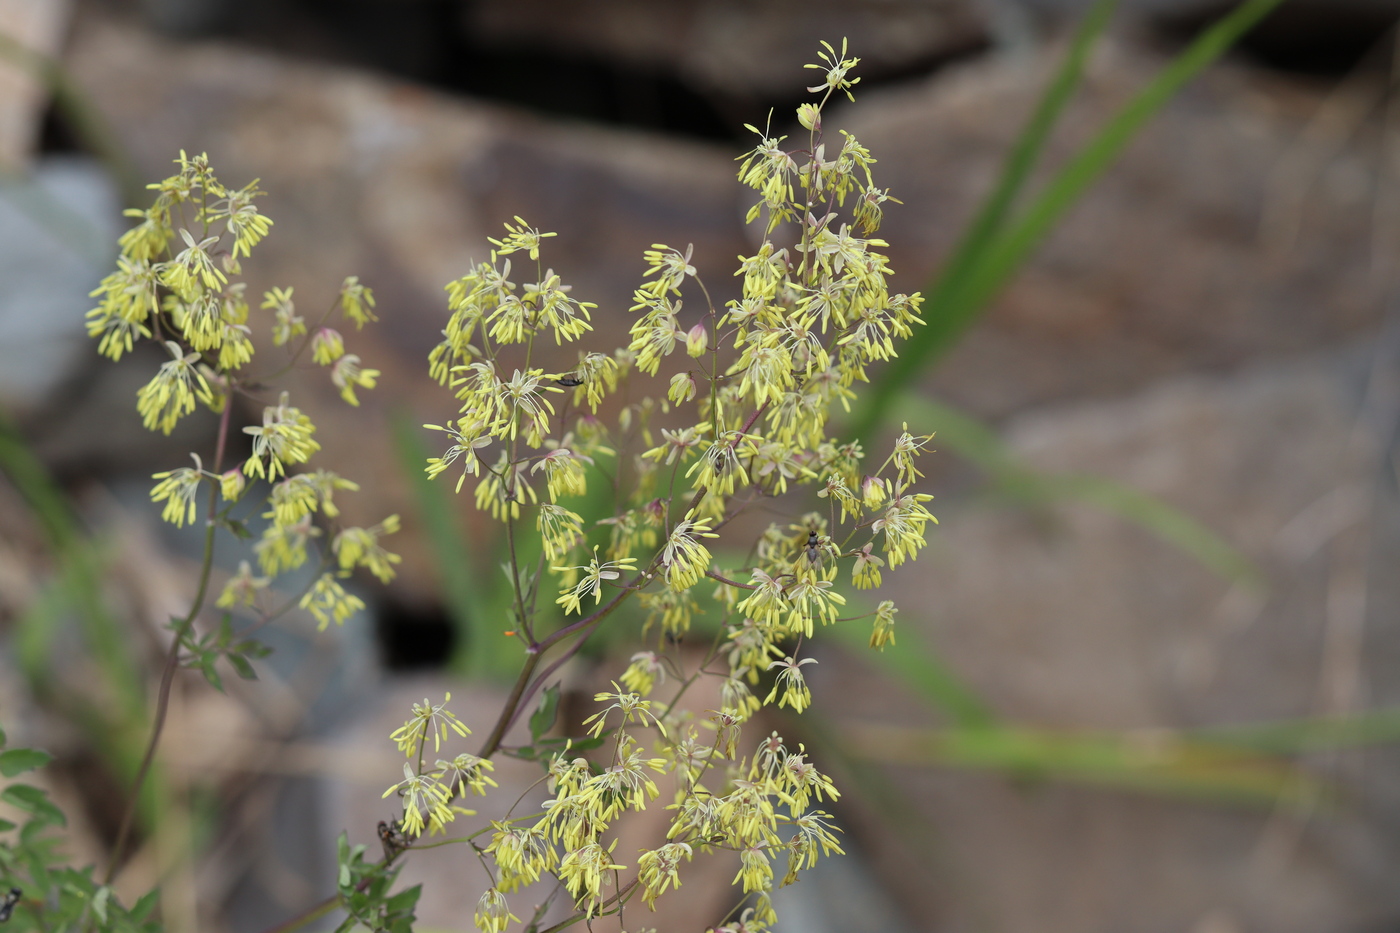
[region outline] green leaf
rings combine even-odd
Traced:
[[[419,884],[398,893],[389,898],[384,904],[391,914],[406,913],[411,913],[420,898],[422,885]]]
[[[232,650],[246,657],[257,659],[264,659],[273,653],[272,646],[254,639],[245,639],[232,647]]]
[[[240,678],[249,681],[256,681],[258,677],[256,672],[252,665],[245,656],[236,651],[232,651],[226,655],[228,661]]]
[[[244,540],[248,539],[252,537],[252,532],[249,530],[245,521],[226,518],[220,523],[237,538]]]
[[[607,736],[588,737],[569,739],[547,739],[539,744],[549,746],[557,746],[561,748],[567,746],[572,751],[586,751],[602,746],[608,740]]]
[[[47,794],[38,788],[24,784],[13,784],[0,791],[0,799],[42,820],[59,825],[66,825],[66,819],[61,810],[48,800]]]
[[[16,824],[10,821],[4,819],[0,819],[0,833],[12,831],[16,826]]]
[[[144,921],[159,901],[159,889],[154,889],[139,898],[130,910],[130,915],[133,920],[139,923]]]
[[[557,717],[560,694],[560,688],[557,684],[544,689],[538,708],[531,716],[529,722],[529,728],[533,739],[539,741],[555,724]]]
[[[15,748],[0,753],[0,774],[6,777],[13,777],[19,774],[45,766],[53,760],[53,756],[41,750],[24,748]]]
[[[108,914],[107,907],[112,893],[112,889],[104,885],[98,889],[92,900],[93,910],[103,924],[108,923]]]
[[[225,692],[221,678],[216,668],[216,662],[218,655],[212,652],[208,652],[200,655],[197,662],[206,680],[217,690],[221,693]]]

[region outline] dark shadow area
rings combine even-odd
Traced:
[[[235,6],[227,0],[145,0],[147,20],[167,33],[188,37],[227,39],[293,56],[367,68],[427,84],[438,89],[548,114],[686,137],[730,141],[749,137],[742,124],[764,125],[770,110],[784,119],[810,97],[801,84],[806,75],[796,74],[792,88],[764,98],[727,94],[695,86],[676,74],[545,45],[487,43],[470,34],[466,24],[468,3],[457,0],[248,0]],[[926,76],[950,64],[983,53],[987,43],[971,43],[948,54],[913,61],[893,69],[862,68],[862,90]]]
[[[1254,64],[1278,71],[1297,75],[1324,78],[1343,77],[1373,58],[1397,22],[1395,15],[1381,4],[1355,0],[1333,0],[1325,4],[1312,0],[1308,2],[1285,2],[1240,42],[1234,54],[1250,59]],[[1184,43],[1206,28],[1234,5],[1221,3],[1188,16],[1158,18],[1157,26],[1168,41]]]
[[[386,598],[374,607],[375,636],[384,668],[391,671],[419,671],[443,668],[452,657],[457,645],[457,632],[453,622],[444,609],[438,605],[412,606]]]

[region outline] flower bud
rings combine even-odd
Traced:
[[[799,123],[805,128],[819,133],[821,129],[820,109],[812,103],[804,103],[796,110]]]
[[[331,328],[323,327],[313,336],[311,345],[313,361],[319,365],[325,366],[335,362],[344,354],[343,339],[339,333]]]
[[[668,397],[674,404],[679,405],[694,398],[696,391],[696,384],[691,374],[687,372],[681,372],[672,377],[668,393]]]
[[[247,482],[239,466],[223,473],[220,478],[220,489],[222,498],[228,502],[236,502],[246,489]]]
[[[692,327],[686,335],[686,344],[687,352],[692,358],[697,358],[704,354],[708,348],[708,333],[703,321]]]

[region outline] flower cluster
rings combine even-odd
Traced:
[[[828,419],[920,323],[921,296],[891,292],[885,241],[875,237],[890,193],[874,185],[872,155],[849,133],[828,149],[820,124],[830,96],[851,91],[856,60],[824,43],[818,99],[797,112],[807,145],[791,148],[767,132],[741,162],[739,180],[759,194],[748,221],[763,221],[763,241],[738,263],[739,296],[717,308],[687,249],[657,244],[646,250],[627,345],[608,352],[579,352],[575,369],[554,374],[532,364],[536,337],[573,343],[591,331],[589,310],[541,259],[546,234],[516,216],[485,261],[447,286],[450,317],[429,362],[429,373],[456,396],[457,415],[439,426],[450,442],[425,468],[430,477],[458,469],[457,489],[474,476],[476,506],[506,525],[517,637],[529,648],[518,686],[476,762],[501,752],[547,763],[549,797],[541,815],[498,819],[481,854],[489,879],[475,919],[483,933],[496,933],[514,917],[504,895],[551,876],[586,917],[617,911],[638,891],[648,906],[681,880],[695,851],[730,851],[743,901],[736,930],[760,931],[775,921],[770,893],[839,848],[829,813],[814,806],[839,796],[830,780],[774,733],[750,759],[739,756],[745,724],[765,705],[801,713],[814,703],[803,669],[817,662],[804,649],[822,627],[841,623],[850,592],[877,587],[883,572],[917,557],[931,521],[914,462],[931,438],[904,430],[880,465],[868,462],[861,444],[831,435]],[[503,748],[500,738],[553,671],[632,596],[644,613],[644,645],[565,749]],[[417,734],[420,766],[393,788],[405,798],[404,827],[438,829],[452,817],[446,770],[421,767],[428,729],[407,727],[398,739]],[[675,786],[665,842],[639,852],[618,851],[617,819],[660,798],[657,774]],[[753,542],[725,541],[731,521],[803,488],[814,497],[794,520],[773,523]],[[681,707],[685,691],[701,677],[718,678],[719,707],[702,716]],[[888,599],[872,612],[871,646],[893,644],[896,607]],[[713,614],[707,651],[681,650],[702,607]],[[516,526],[532,520],[543,550],[538,562],[519,558]],[[536,596],[553,582],[564,619],[552,631]],[[574,499],[610,502],[608,517],[589,522]],[[530,281],[517,281],[511,262],[527,256]],[[665,703],[649,697],[660,685],[675,682],[675,693]],[[787,871],[775,882],[774,859],[785,851]],[[663,392],[643,398],[652,378],[665,379]]]
[[[256,209],[257,182],[232,190],[218,181],[206,156],[179,154],[177,174],[150,186],[157,193],[151,208],[126,211],[140,222],[121,237],[117,267],[92,294],[100,303],[87,315],[89,335],[100,340],[99,352],[117,361],[142,338],[156,340],[169,358],[137,393],[137,409],[146,428],[168,434],[201,404],[221,416],[219,441],[211,469],[194,453],[194,465],[157,473],[151,500],[163,504],[163,519],[180,526],[197,520],[201,487],[208,487],[207,522],[232,526],[229,515],[253,479],[267,482],[268,524],[254,550],[263,577],[254,577],[245,563],[216,600],[220,607],[253,606],[274,577],[302,566],[309,559],[308,544],[324,533],[316,518],[331,526],[331,552],[323,556],[321,570],[296,603],[322,624],[340,623],[365,605],[339,581],[361,566],[387,583],[399,558],[381,548],[377,539],[398,529],[397,515],[369,528],[335,528],[334,491],[358,489],[354,483],[326,470],[293,473],[320,449],[313,422],[284,392],[273,401],[260,397],[268,378],[247,372],[255,354],[252,313],[241,280],[242,262],[270,231],[273,222]],[[331,381],[348,404],[358,405],[357,389],[373,389],[379,373],[345,350],[343,336],[330,325],[336,311],[357,328],[374,319],[372,291],[351,276],[343,283],[336,301],[311,329],[297,312],[291,287],[267,291],[259,308],[269,312],[273,346],[288,346],[291,355],[282,368],[294,365],[309,347],[313,363],[328,369]],[[220,461],[231,442],[234,408],[241,402],[261,407],[260,423],[241,427],[251,438],[251,455],[227,470]]]

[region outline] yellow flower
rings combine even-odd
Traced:
[[[520,918],[510,913],[507,900],[494,885],[481,895],[474,914],[474,923],[482,933],[503,933],[511,922],[519,922]]]
[[[610,849],[606,851],[595,841],[569,852],[561,860],[557,873],[560,880],[564,882],[579,909],[592,913],[601,899],[601,889],[606,873],[619,870],[625,870],[627,866],[613,863]]]
[[[225,324],[222,328],[218,362],[219,368],[226,372],[240,368],[252,359],[254,351],[250,330],[247,326],[239,324]]]
[[[241,497],[247,486],[247,481],[239,467],[234,467],[220,475],[220,493],[225,502],[236,502]]]
[[[622,684],[634,693],[643,697],[647,696],[658,682],[664,682],[666,678],[665,668],[655,652],[645,651],[632,655],[629,666],[620,678]]]
[[[333,383],[340,391],[341,396],[348,404],[358,407],[359,401],[355,392],[356,385],[369,390],[375,388],[380,371],[376,369],[361,369],[359,355],[347,354],[338,359],[332,366],[331,378]]]
[[[261,538],[254,546],[254,551],[263,572],[273,576],[301,566],[307,559],[307,543],[309,539],[320,536],[322,531],[313,525],[309,515],[291,525],[271,524],[264,531]]]
[[[333,618],[337,625],[342,625],[351,615],[365,608],[365,602],[346,592],[330,573],[324,573],[316,582],[311,590],[306,593],[298,603],[299,607],[311,613],[318,621],[318,630],[324,630]]]
[[[508,234],[503,240],[488,238],[491,243],[497,246],[496,254],[503,256],[518,251],[527,251],[532,261],[539,259],[540,241],[545,238],[556,236],[556,233],[540,231],[531,227],[517,214],[514,219],[519,226],[515,227],[508,223],[503,224]]]
[[[295,314],[295,306],[292,298],[293,288],[289,287],[285,289],[275,288],[265,293],[260,308],[273,310],[275,317],[273,332],[273,341],[276,346],[281,346],[287,343],[292,337],[305,334],[306,330],[304,318]]]
[[[595,723],[589,731],[596,738],[605,730],[608,712],[616,709],[622,712],[621,728],[635,721],[644,726],[649,721],[665,736],[665,728],[651,711],[651,702],[634,693],[623,692],[620,686],[614,681],[614,693],[602,692],[595,695],[595,702],[613,701],[608,707],[584,720],[584,725]]]
[[[740,854],[741,862],[741,869],[732,883],[738,883],[742,880],[744,893],[770,890],[772,883],[772,866],[768,855],[766,842],[758,842],[743,849]]]
[[[232,608],[236,606],[253,606],[257,593],[268,586],[270,581],[268,577],[254,577],[248,561],[240,561],[238,572],[228,580],[216,602],[218,608]]]
[[[811,693],[800,670],[801,666],[810,663],[818,663],[812,658],[805,658],[797,662],[791,657],[787,657],[782,660],[775,660],[768,665],[769,669],[776,667],[780,668],[774,687],[763,703],[771,703],[781,689],[782,695],[779,701],[779,708],[790,705],[795,713],[802,713],[811,703]]]
[[[564,447],[559,447],[549,452],[531,467],[532,474],[544,470],[551,502],[565,495],[577,496],[586,494],[587,489],[586,476],[583,464],[593,462],[590,458]]]
[[[315,363],[322,366],[329,365],[342,357],[344,353],[343,337],[335,330],[327,327],[320,327],[312,338],[311,342],[312,358]]]
[[[667,843],[657,850],[645,850],[638,859],[639,880],[643,887],[643,898],[648,907],[654,909],[656,899],[672,885],[679,889],[681,883],[678,872],[682,859],[689,861],[692,857],[692,850],[690,846],[682,842]]]
[[[503,823],[493,822],[495,830],[492,841],[484,850],[493,854],[499,869],[499,887],[508,892],[537,881],[543,872],[550,871],[558,865],[558,855],[545,833],[539,826],[514,829]]]
[[[411,717],[389,736],[407,756],[413,758],[420,742],[426,743],[428,736],[433,736],[434,752],[440,751],[440,743],[451,731],[462,737],[469,735],[471,731],[446,706],[451,698],[450,692],[446,694],[443,704],[433,704],[426,697],[421,704],[415,703],[412,708]]]
[[[484,759],[469,753],[461,753],[450,761],[439,760],[435,762],[436,775],[440,783],[454,794],[466,794],[468,790],[479,796],[485,796],[486,786],[497,787],[497,783],[484,772],[494,771],[494,763],[488,759]]]
[[[208,250],[218,243],[219,237],[213,236],[196,241],[187,229],[181,228],[179,233],[187,248],[177,255],[173,261],[160,264],[162,282],[183,298],[187,300],[195,296],[201,288],[212,290],[219,289],[228,280],[215,264]]]
[[[182,527],[186,522],[194,523],[197,510],[195,498],[204,475],[199,457],[192,452],[191,456],[195,463],[195,468],[182,468],[153,474],[153,478],[161,481],[152,489],[151,498],[153,502],[166,502],[161,518]]]
[[[583,541],[583,518],[569,509],[550,503],[542,504],[537,516],[537,529],[540,533],[546,561],[554,561],[561,558]],[[614,572],[607,579],[615,579],[618,575]],[[593,563],[596,564],[596,549]],[[596,594],[601,600],[601,591]],[[586,595],[586,591],[579,594]]]
[[[356,324],[357,329],[361,329],[366,322],[378,320],[372,310],[375,306],[375,300],[371,290],[359,282],[358,277],[350,276],[343,281],[340,292],[340,303],[345,316]]]
[[[882,650],[884,646],[895,644],[895,639],[893,630],[894,622],[894,616],[898,611],[891,600],[883,600],[877,607],[875,620],[870,639],[870,647]]]
[[[400,525],[399,518],[396,514],[369,528],[352,527],[344,529],[332,540],[332,550],[336,557],[342,574],[347,574],[356,566],[365,567],[383,583],[388,583],[396,575],[393,565],[401,562],[401,557],[382,548],[378,542],[380,537],[398,532]]]
[[[251,250],[269,231],[273,221],[258,212],[251,199],[264,193],[258,189],[256,179],[243,188],[229,193],[227,197],[216,203],[210,214],[211,218],[224,217],[227,231],[235,238],[232,253],[234,260],[241,256],[249,256]]]
[[[720,497],[732,495],[736,484],[747,485],[749,480],[736,452],[735,445],[741,436],[736,432],[727,432],[723,437],[711,443],[699,460],[686,473],[688,479],[699,470],[699,474],[694,483],[697,488],[704,488],[713,496]]]
[[[427,429],[446,432],[455,442],[441,457],[430,458],[425,471],[430,479],[435,478],[459,458],[463,458],[463,471],[455,490],[459,492],[467,474],[479,476],[481,463],[475,451],[492,443],[494,437],[483,433],[487,426],[479,419],[464,417],[457,422],[456,426],[422,425]]]
[[[592,557],[588,565],[576,567],[551,567],[557,572],[569,570],[578,570],[583,572],[583,577],[577,584],[562,593],[555,603],[563,606],[566,613],[581,613],[581,602],[587,595],[595,596],[595,606],[602,602],[602,582],[619,579],[623,571],[634,570],[635,558],[623,558],[616,561],[599,561],[597,553],[599,547],[595,546]]]
[[[143,426],[150,430],[158,429],[168,436],[180,418],[194,411],[197,398],[206,402],[211,400],[209,385],[196,367],[201,356],[196,352],[185,354],[176,342],[166,341],[165,346],[173,358],[161,366],[156,376],[138,392],[137,408],[143,419]]]
[[[243,431],[253,436],[253,452],[245,464],[244,472],[249,476],[274,480],[277,476],[285,474],[285,465],[304,462],[321,447],[311,436],[315,431],[315,426],[300,410],[288,404],[288,394],[283,392],[277,406],[267,406],[264,410],[263,425],[243,427]]]
[[[665,567],[666,582],[674,589],[686,589],[694,585],[709,568],[712,554],[697,539],[701,537],[719,537],[709,530],[711,526],[703,519],[698,521],[687,519],[677,524],[663,549],[662,560]]]
[[[404,807],[403,830],[410,837],[421,835],[425,825],[425,817],[442,824],[452,821],[452,813],[448,802],[450,798],[446,790],[440,786],[433,777],[414,774],[410,765],[406,762],[403,767],[404,780],[390,787],[382,796],[386,798],[396,792],[403,798]]]

